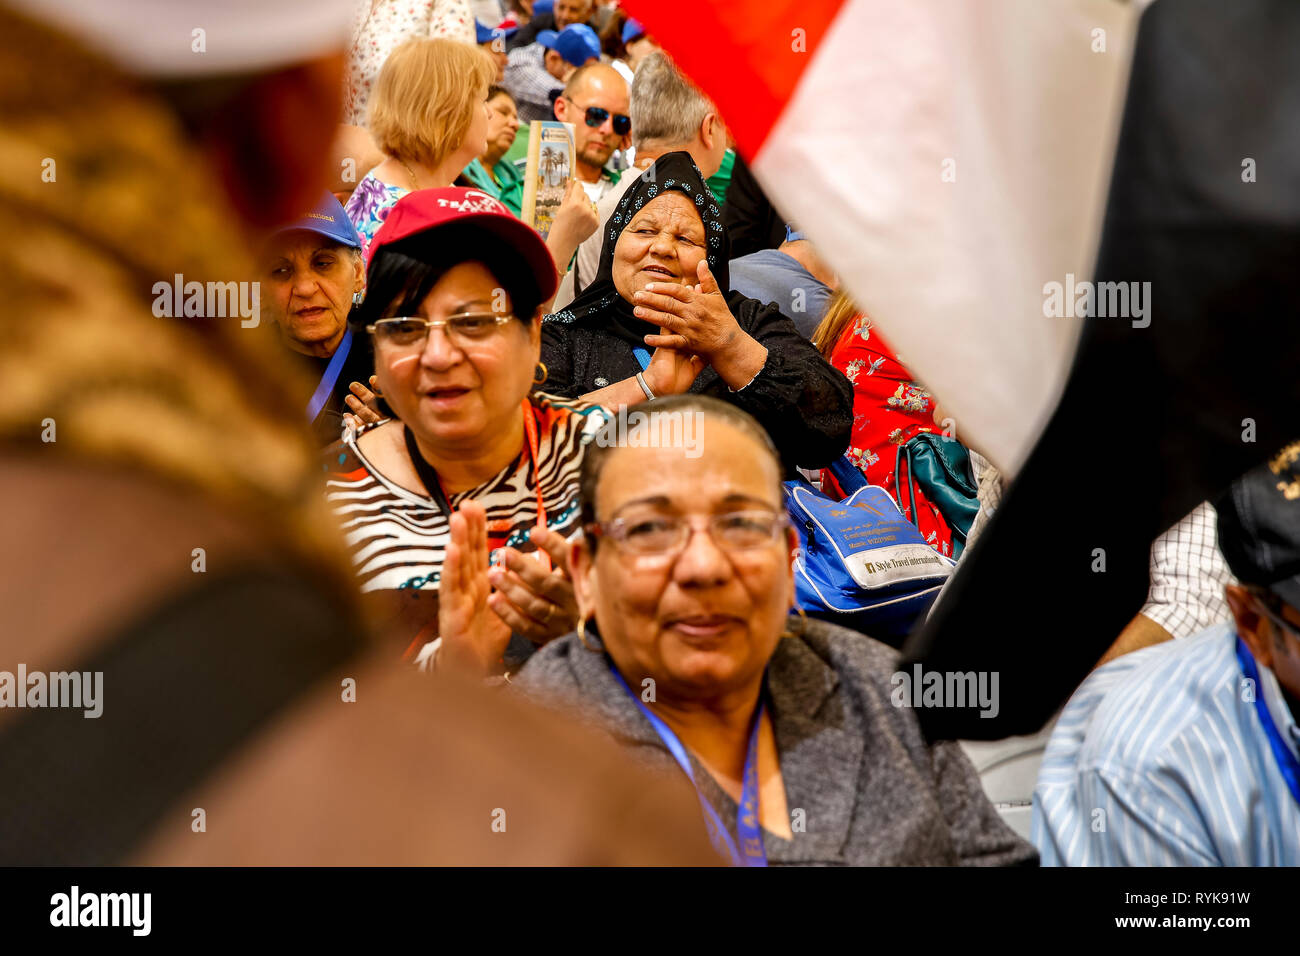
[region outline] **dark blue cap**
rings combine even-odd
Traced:
[[[1240,477],[1214,504],[1217,510],[1219,547],[1231,571],[1243,583],[1269,589],[1293,608],[1300,610],[1300,440],[1289,444],[1268,461]]]
[[[339,201],[331,193],[325,192],[315,208],[298,219],[275,230],[274,235],[278,235],[292,231],[310,231],[326,237],[346,246],[360,249],[362,244],[359,236]]]
[[[553,12],[554,0],[536,0],[532,9],[532,14],[534,17]]]
[[[621,38],[623,43],[626,44],[639,37],[644,36],[646,32],[643,26],[637,20],[629,18],[625,23],[622,30]]]
[[[481,45],[488,43],[497,37],[507,38],[511,36],[516,32],[518,28],[514,26],[508,27],[491,27],[484,25],[481,21],[475,20],[477,43]]]
[[[575,66],[583,66],[590,58],[600,58],[601,46],[597,34],[587,24],[573,24],[558,32],[551,30],[541,30],[537,35],[537,42],[546,48],[559,52],[566,61]]]

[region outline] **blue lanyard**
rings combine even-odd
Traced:
[[[633,353],[640,365],[643,372],[647,369],[651,356],[649,351],[643,347],[634,347]]]
[[[307,406],[307,419],[309,423],[314,422],[321,410],[327,402],[341,374],[342,369],[348,355],[352,341],[352,330],[348,327],[334,354],[327,366],[318,385]]]
[[[1300,803],[1300,762],[1282,739],[1269,711],[1266,703],[1255,660],[1244,642],[1238,637],[1236,647],[1236,653],[1244,675],[1253,682],[1256,690],[1254,703],[1263,729],[1277,762],[1278,767],[1294,798]]]
[[[706,826],[714,846],[737,866],[765,867],[767,863],[759,820],[759,793],[757,763],[758,736],[764,707],[761,701],[756,711],[744,768],[742,792],[737,815],[737,833],[739,848],[712,805],[705,797],[696,783],[689,757],[683,745],[671,729],[640,700],[611,662],[610,669],[616,679],[654,729],[695,788],[704,813]]]

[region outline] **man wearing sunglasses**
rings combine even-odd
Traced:
[[[1300,640],[1300,444],[1298,440],[1237,481],[1217,502],[1219,547],[1240,584],[1227,585],[1225,595],[1233,620],[1186,639],[1167,642],[1126,655],[1094,672],[1066,706],[1052,735],[1035,792],[1032,836],[1045,865],[1300,865]]]
[[[630,146],[630,130],[628,85],[621,75],[610,66],[596,63],[583,67],[573,73],[560,97],[554,103],[554,113],[558,120],[572,124],[575,130],[575,178],[582,182],[589,198],[598,202],[619,180],[619,173],[605,167],[616,148]]]

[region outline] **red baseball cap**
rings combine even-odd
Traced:
[[[373,238],[369,251],[371,260],[383,248],[416,236],[428,237],[437,230],[455,227],[456,231],[467,230],[488,234],[500,240],[527,264],[533,276],[543,301],[550,299],[558,289],[559,279],[554,261],[546,244],[535,230],[517,218],[499,201],[481,190],[461,187],[447,187],[413,191],[400,199],[390,210],[387,217]]]

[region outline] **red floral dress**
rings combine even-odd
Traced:
[[[865,316],[858,316],[833,346],[830,363],[846,375],[854,387],[853,425],[848,456],[870,483],[884,488],[894,497],[905,516],[916,524],[925,540],[940,553],[952,557],[952,534],[944,517],[915,484],[900,495],[895,485],[895,470],[900,446],[920,432],[942,432],[933,422],[935,400],[925,387],[917,381]],[[838,500],[846,496],[827,468],[822,470],[822,490]],[[915,494],[917,517],[911,514],[912,490]],[[911,481],[904,465],[904,483]]]

